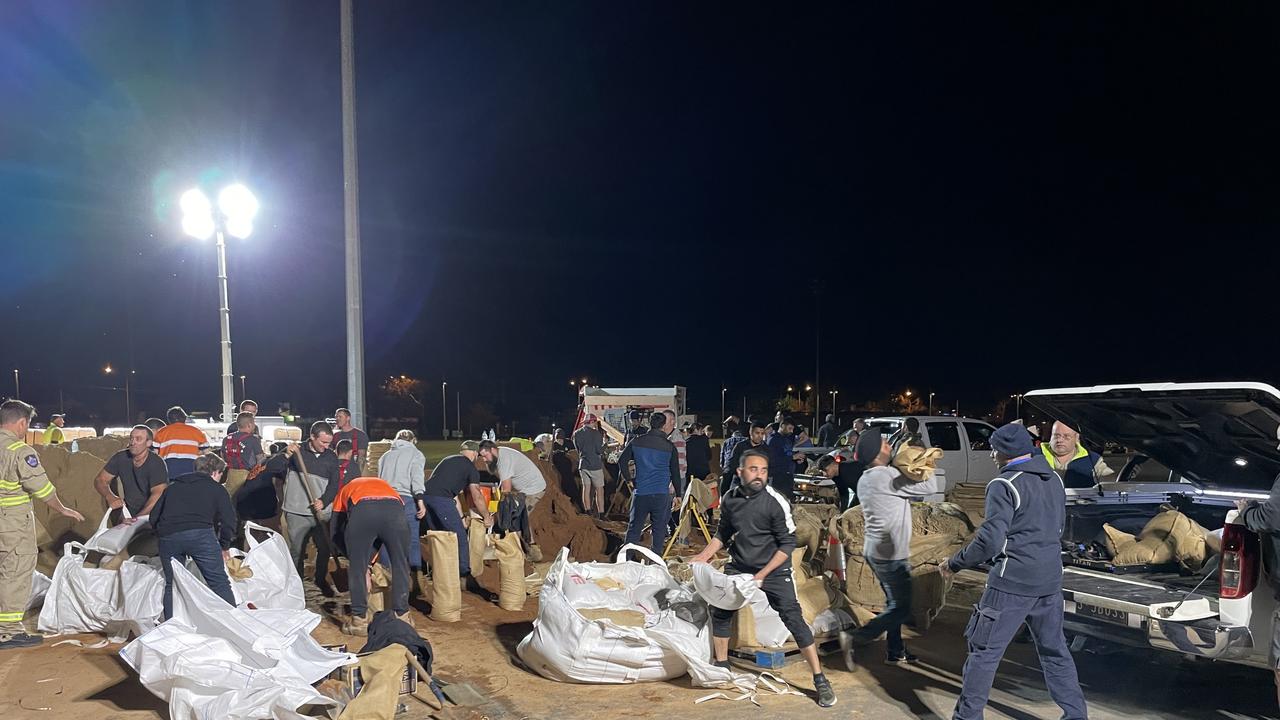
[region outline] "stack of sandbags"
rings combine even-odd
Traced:
[[[364,456],[362,474],[369,476],[377,476],[378,462],[384,453],[385,454],[392,444],[391,440],[371,441],[365,451]]]
[[[949,558],[967,542],[974,532],[974,527],[962,509],[951,503],[912,503],[913,533],[908,561],[913,579],[912,623],[920,630],[926,629],[945,603],[945,586],[936,567]],[[872,609],[882,608],[886,599],[873,571],[863,558],[864,532],[861,506],[850,509],[837,519],[837,532],[846,552],[846,597],[851,604]]]
[[[1161,565],[1175,562],[1190,572],[1198,572],[1208,558],[1209,548],[1206,542],[1209,532],[1192,519],[1168,505],[1162,505],[1159,513],[1147,523],[1137,537],[1120,531],[1108,524],[1102,526],[1106,537],[1106,546],[1116,565]]]
[[[827,533],[825,523],[806,505],[795,505],[792,509],[792,519],[796,528],[795,533],[797,548],[805,550],[804,558],[813,559],[819,550],[826,548]]]
[[[66,542],[86,540],[97,531],[106,509],[106,503],[94,488],[94,480],[105,464],[107,458],[96,456],[86,451],[69,453],[69,445],[42,445],[35,448],[40,459],[63,504],[80,512],[86,519],[78,523],[50,510],[46,502],[36,500],[32,502],[37,521],[38,569],[48,575],[52,572]],[[94,448],[100,452],[110,451],[107,456],[120,448],[104,443],[95,443]]]
[[[107,436],[87,438],[76,440],[77,452],[87,453],[99,458],[104,462],[117,452],[125,448],[128,443],[127,437],[112,435]]]
[[[973,525],[977,526],[982,522],[985,516],[985,506],[986,486],[982,484],[957,484],[947,495],[947,501],[959,506],[966,514]]]

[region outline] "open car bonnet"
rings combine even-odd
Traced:
[[[1280,451],[1277,430],[1280,425],[1280,390],[1263,383],[1234,382],[1226,383],[1172,383],[1041,390],[1026,393],[1025,400],[1054,419],[1063,421],[1091,440],[1115,443],[1148,456],[1206,490],[1268,492],[1280,471]]]

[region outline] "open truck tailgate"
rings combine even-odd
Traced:
[[[1072,568],[1064,568],[1063,581],[1064,611],[1114,624],[1140,629],[1144,620],[1156,616],[1154,608],[1162,605],[1175,604],[1182,600],[1187,591],[1172,589],[1131,576],[1118,576]],[[1189,610],[1194,607],[1201,609],[1196,614],[1206,618],[1217,614],[1217,599],[1197,593],[1187,597],[1184,607]]]

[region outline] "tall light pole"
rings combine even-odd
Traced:
[[[461,430],[460,411],[460,391],[455,391],[456,411],[456,417],[455,415],[456,423],[456,429]]]
[[[352,0],[340,0],[340,40],[342,93],[343,163],[347,351],[347,378],[348,406],[352,414],[352,421],[356,427],[365,427],[365,400],[362,305],[361,246],[359,232],[358,160],[356,138],[356,107],[354,67],[354,33]]]
[[[131,404],[130,387],[132,374],[136,374],[136,371],[131,370],[124,374],[125,385],[124,386],[126,411],[126,424],[131,424]],[[110,376],[114,371],[109,363],[104,368],[103,372]]]
[[[231,422],[235,415],[227,282],[225,233],[241,239],[248,238],[253,229],[252,221],[258,210],[258,202],[246,186],[237,183],[224,188],[219,192],[216,212],[208,197],[199,189],[188,190],[181,196],[180,205],[183,212],[182,229],[188,235],[201,240],[216,236],[220,309],[223,422]]]
[[[448,439],[447,416],[447,382],[442,381],[442,433],[444,438]]]
[[[246,375],[242,374],[239,377],[241,384],[241,400],[247,400],[247,393],[245,389]]]
[[[928,392],[928,415],[932,417],[933,401],[935,394],[934,392]]]
[[[15,368],[13,372],[14,376],[15,390],[15,399],[20,399],[20,390],[19,373],[19,369]]]
[[[832,412],[837,414],[838,408],[837,401],[839,390],[831,390],[830,393],[832,397]]]
[[[721,411],[720,416],[722,424],[727,416],[726,415],[725,404],[725,400],[727,389],[722,383],[721,398]],[[722,433],[723,435],[723,428]]]

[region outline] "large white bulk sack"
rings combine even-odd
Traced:
[[[252,570],[252,576],[243,580],[231,579],[231,585],[237,604],[251,603],[256,609],[279,609],[302,610],[306,605],[302,581],[292,561],[286,541],[280,534],[253,522],[246,522],[244,535],[247,551],[231,550],[232,554],[240,558],[243,566]],[[265,540],[257,540],[257,533],[267,535]]]
[[[644,612],[657,589],[680,589],[661,559],[646,548],[628,544],[621,549],[616,563],[569,563],[567,549],[563,549],[547,573],[539,598],[539,613],[532,632],[517,646],[517,654],[526,665],[544,677],[563,682],[600,683],[628,683],[668,680],[688,673],[690,662],[709,667],[710,653],[709,627],[698,627],[676,617],[670,610],[648,615],[647,627],[624,627],[607,619],[587,620],[578,610],[590,607]],[[605,590],[603,607],[590,605],[603,599],[600,594],[569,581],[571,577],[612,580],[624,586],[619,590]],[[631,549],[655,562],[648,566],[624,560]],[[576,601],[571,601],[565,589],[574,587]]]

